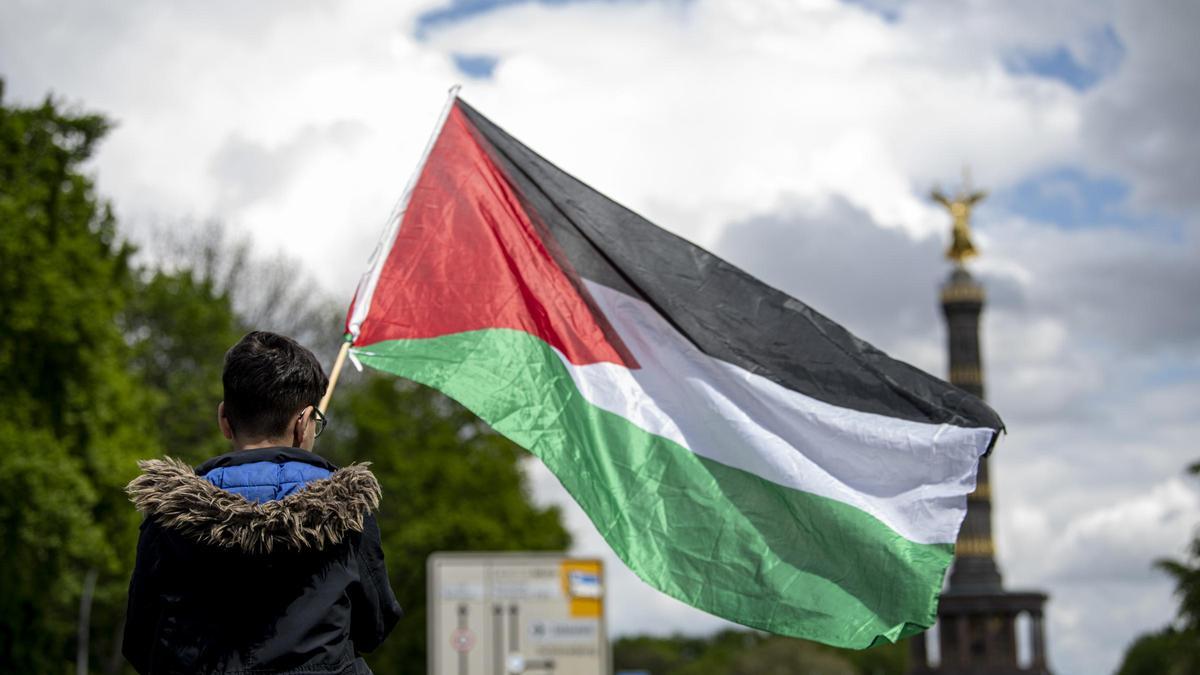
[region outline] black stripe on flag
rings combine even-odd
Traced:
[[[711,253],[659,227],[579,181],[529,149],[461,100],[457,101],[498,165],[504,170],[529,211],[554,238],[558,248],[581,277],[646,301],[703,352],[815,399],[841,407],[913,421],[1003,429],[1001,418],[978,398],[916,368],[892,358],[802,302],[762,282]]]

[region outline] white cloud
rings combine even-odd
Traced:
[[[967,159],[981,169],[978,176],[989,181],[1014,179],[1070,149],[1078,123],[1077,95],[1064,87],[1005,75],[998,58],[978,69],[944,66],[959,61],[959,34],[926,35],[895,30],[879,18],[831,0],[812,0],[801,3],[706,2],[680,7],[648,3],[632,9],[599,4],[566,7],[527,5],[496,13],[434,34],[432,43],[443,50],[484,52],[500,57],[494,82],[467,92],[499,124],[612,196],[679,232],[707,242],[724,223],[772,204],[784,192],[812,197],[838,192],[869,212],[876,221],[921,235],[942,230],[942,215],[914,190],[957,175]],[[687,212],[660,214],[687,219],[668,222],[652,209],[663,194],[689,205]]]
[[[1200,492],[1181,478],[1171,478],[1145,491],[1098,503],[1066,519],[1028,503],[1006,507],[1001,518],[1015,572],[1038,582],[1068,585],[1085,585],[1098,582],[1138,583],[1154,577],[1153,564],[1156,559],[1183,556],[1186,542],[1192,537],[1200,511]]]
[[[1127,47],[1127,59],[1109,84],[1087,98],[1085,134],[1088,158],[1134,178],[1135,197],[1143,206],[1193,214],[1200,203],[1195,187],[1200,181],[1200,139],[1194,131],[1200,114],[1200,82],[1189,65],[1200,60],[1200,48],[1193,31],[1200,22],[1200,4],[1159,0],[1149,2],[1124,0],[1113,18],[1115,27]]]
[[[1059,535],[1049,556],[1052,561],[1047,576],[1067,577],[1076,580],[1104,579],[1123,580],[1143,578],[1152,561],[1166,552],[1183,553],[1183,543],[1191,537],[1200,509],[1200,497],[1192,487],[1183,483],[1183,479],[1173,479],[1155,487],[1148,493],[1095,510],[1073,520]]]
[[[135,231],[166,220],[220,218],[236,233],[250,233],[269,250],[285,248],[308,263],[325,286],[347,299],[381,227],[417,160],[449,86],[457,76],[449,56],[422,46],[410,36],[415,17],[433,2],[343,10],[337,3],[256,3],[253,8],[199,2],[105,6],[70,2],[57,6],[29,2],[6,8],[10,19],[0,22],[1,63],[18,63],[20,70],[6,74],[9,97],[32,101],[51,90],[113,116],[119,123],[97,157],[100,189],[114,198],[122,221]],[[255,189],[245,182],[270,183],[271,203],[245,197]],[[245,152],[252,147],[274,161],[274,176]]]
[[[1054,650],[1050,665],[1055,673],[1103,674],[1116,671],[1125,650],[1133,641],[1134,635],[1128,627],[1139,626],[1139,632],[1164,627],[1174,612],[1175,603],[1171,595],[1171,585],[1163,577],[1136,582],[1097,582],[1056,586],[1048,604],[1047,627],[1048,642]]]
[[[983,338],[990,395],[1012,431],[994,456],[1000,562],[1012,585],[1048,588],[1053,666],[1061,674],[1109,671],[1133,634],[1163,625],[1172,613],[1168,584],[1141,563],[1176,551],[1198,513],[1193,490],[1173,477],[1194,457],[1200,406],[1200,325],[1192,308],[1200,288],[1195,212],[1197,84],[1187,65],[1197,61],[1188,7],[1121,1],[900,3],[898,22],[835,0],[738,0],[514,6],[432,30],[425,42],[412,37],[415,17],[438,2],[408,3],[7,3],[0,11],[0,60],[11,98],[34,102],[50,89],[113,115],[120,123],[95,162],[102,190],[113,197],[125,227],[220,218],[267,250],[284,250],[302,260],[333,294],[345,300],[423,147],[448,85],[457,79],[452,52],[497,56],[494,79],[471,83],[464,96],[498,123],[569,171],[666,227],[709,246],[899,356],[937,373],[945,366],[936,299],[947,216],[924,197],[934,183],[954,180],[969,161],[978,183],[998,190],[1051,167],[1076,164],[1112,173],[1132,185],[1138,206],[1161,204],[1185,223],[1178,233],[1059,228],[986,209],[979,213],[980,276],[990,291]],[[612,627],[616,633],[706,630],[721,623],[647,589],[611,557]],[[1114,55],[1098,37],[1111,24],[1127,53],[1113,75],[1086,92],[1004,69],[1012,54],[1067,47],[1079,63],[1107,72]],[[565,510],[582,552],[608,551],[572,503]],[[541,499],[565,500],[555,479],[531,469]],[[1125,609],[1122,621],[1098,626],[1115,597]]]

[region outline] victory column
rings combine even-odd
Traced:
[[[991,523],[992,502],[987,457],[981,459],[975,491],[968,496],[968,510],[956,546],[956,554],[947,590],[941,596],[938,613],[938,664],[930,663],[926,642],[928,634],[916,635],[911,641],[910,673],[916,675],[1021,674],[1050,675],[1046,655],[1043,607],[1047,596],[1040,592],[1008,592],[1003,589],[1000,571],[996,563]],[[971,239],[970,218],[973,207],[986,197],[985,191],[972,191],[966,179],[963,188],[951,198],[935,189],[930,197],[948,210],[953,222],[951,241],[945,256],[955,265],[941,290],[941,303],[947,326],[950,383],[983,399],[984,385],[978,323],[985,300],[984,289],[967,270],[965,261],[979,254]],[[1028,616],[1027,659],[1018,660],[1017,617],[1022,614]]]

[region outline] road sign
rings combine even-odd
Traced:
[[[552,553],[435,553],[428,558],[428,674],[438,675],[606,675],[609,665],[609,649],[604,620],[603,566],[600,560],[571,558]]]

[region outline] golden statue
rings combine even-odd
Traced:
[[[986,191],[970,191],[969,180],[964,180],[964,187],[952,198],[947,197],[939,188],[935,188],[931,194],[932,199],[940,203],[947,208],[953,219],[952,241],[946,252],[946,257],[959,265],[963,264],[966,259],[979,254],[970,239],[970,219],[971,211],[974,205],[986,197]]]

